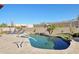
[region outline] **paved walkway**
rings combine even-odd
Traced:
[[[72,41],[71,44],[68,49],[65,49],[65,50],[48,50],[48,49],[39,49],[39,48],[35,48],[31,46],[29,41],[28,38],[21,38],[21,37],[16,37],[16,35],[2,35],[2,37],[0,37],[0,53],[2,53],[2,54],[74,54],[75,53],[77,54],[79,53],[79,42]],[[16,45],[14,42],[18,43]],[[22,43],[22,47],[20,45]],[[18,48],[19,45],[19,48]],[[18,44],[18,46],[17,45]],[[22,42],[23,42],[23,43]]]

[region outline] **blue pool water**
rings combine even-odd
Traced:
[[[66,41],[62,38],[58,37],[50,37],[38,35],[30,35],[29,39],[32,46],[37,48],[48,49],[52,49],[59,50],[68,48],[70,44],[70,41]]]

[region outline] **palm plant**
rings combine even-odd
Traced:
[[[53,25],[48,25],[47,30],[51,36],[51,33],[52,35],[54,28],[55,30],[55,26]]]

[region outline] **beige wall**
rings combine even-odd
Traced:
[[[34,27],[32,28],[25,28],[25,32],[29,34],[34,33],[44,33],[49,34],[46,29],[45,27]],[[70,33],[70,28],[68,27],[65,27],[61,28],[56,28],[53,32],[52,34],[65,33]],[[74,33],[78,33],[79,32],[79,28],[72,28],[72,29]],[[9,31],[11,29],[8,28],[0,28],[0,32],[1,30],[2,29],[4,31]],[[12,31],[14,31],[14,28],[11,28]],[[35,32],[33,31],[36,30]]]
[[[64,27],[62,28],[56,28],[53,32],[52,34],[56,34],[63,33],[72,33],[70,31],[70,27]],[[46,28],[42,27],[35,27],[37,33],[44,33],[48,34],[48,31],[47,33]],[[78,33],[79,32],[79,28],[72,28],[72,30],[74,33]]]

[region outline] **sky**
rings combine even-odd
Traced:
[[[35,24],[44,23],[48,23],[59,22],[72,20],[72,19],[77,17],[79,14],[79,5],[77,4],[66,4],[68,5],[64,4],[5,4],[3,8],[1,9],[0,10],[0,23],[5,23],[9,24],[9,23],[13,22],[17,24]]]

